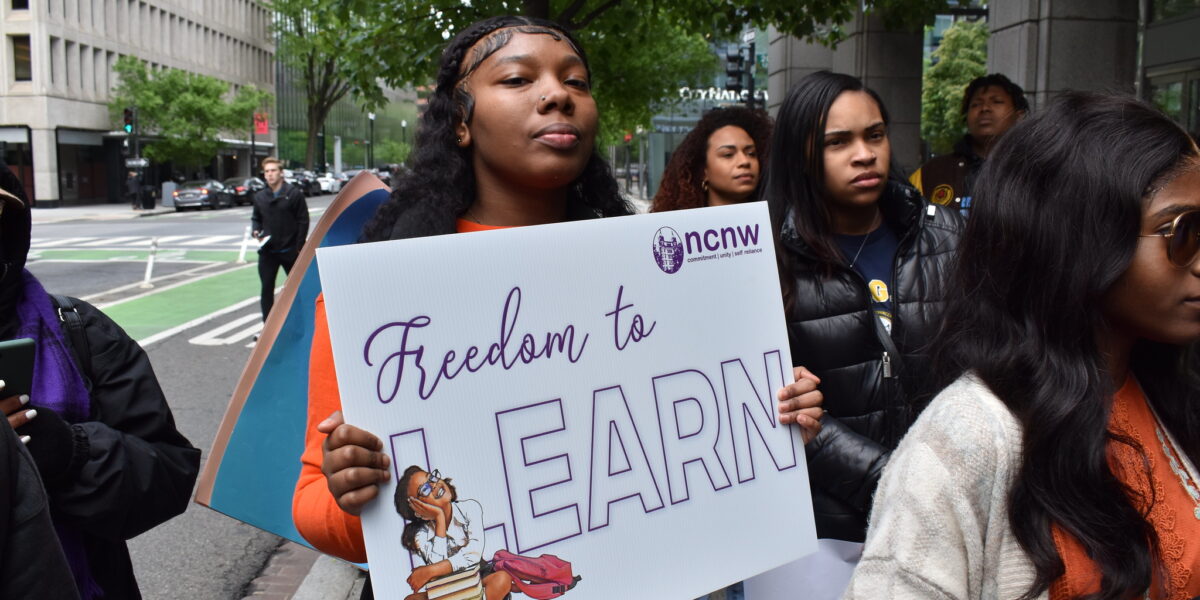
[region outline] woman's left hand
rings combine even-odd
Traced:
[[[803,443],[807,443],[821,431],[821,423],[823,396],[819,389],[820,379],[803,366],[794,367],[795,382],[782,388],[777,392],[779,419],[781,424],[794,423],[801,427]]]
[[[441,510],[437,507],[416,498],[409,497],[408,501],[417,517],[427,521],[434,521],[437,517]]]
[[[435,576],[433,565],[424,565],[414,569],[406,580],[412,590],[415,592],[419,590],[427,584],[429,580]]]

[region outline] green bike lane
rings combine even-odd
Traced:
[[[225,266],[214,266],[215,272],[206,272],[186,280],[146,290],[136,289],[130,297],[101,305],[102,310],[125,330],[131,338],[145,344],[154,342],[173,333],[240,308],[257,304],[260,292],[260,283],[257,272],[257,253],[248,253],[244,264],[236,263],[239,254],[235,251],[189,250],[160,250],[155,258],[158,263],[183,262],[196,264],[217,263]],[[44,261],[96,262],[120,261],[146,262],[149,251],[71,249],[53,250],[48,249],[40,252],[37,258]],[[282,284],[284,275],[280,272],[276,285]]]

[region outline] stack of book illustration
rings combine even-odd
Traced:
[[[450,574],[440,578],[435,578],[427,583],[425,590],[429,600],[485,600],[485,593],[479,573],[478,564],[468,569]]]

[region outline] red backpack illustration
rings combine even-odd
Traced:
[[[562,560],[554,555],[544,554],[535,558],[513,554],[505,550],[497,550],[493,558],[494,570],[506,572],[512,577],[514,586],[522,593],[536,600],[545,600],[559,597],[571,589],[581,580],[581,576],[573,576],[571,563]]]

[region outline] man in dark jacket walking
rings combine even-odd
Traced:
[[[303,192],[284,181],[280,161],[272,156],[262,161],[264,179],[269,186],[256,194],[253,201],[252,230],[254,236],[260,243],[258,263],[258,270],[261,282],[261,308],[264,322],[273,306],[275,282],[279,268],[289,273],[307,236],[309,225],[308,207]]]

